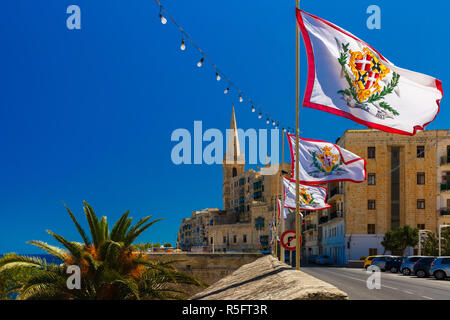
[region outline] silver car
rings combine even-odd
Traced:
[[[408,276],[412,274],[413,268],[415,263],[420,259],[426,257],[424,256],[408,256],[403,262],[400,268],[400,271],[403,275]]]
[[[435,259],[431,265],[430,270],[430,274],[434,276],[435,278],[439,280],[443,280],[447,277],[450,277],[450,257],[446,256],[447,257],[439,257]]]

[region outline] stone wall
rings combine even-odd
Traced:
[[[183,252],[179,253],[149,253],[146,257],[150,260],[158,260],[162,261],[171,260],[184,260],[173,264],[177,270],[191,274],[206,284],[210,285],[229,275],[243,265],[250,263],[263,256],[262,254],[258,253],[200,253]],[[195,288],[190,288],[190,294],[192,295],[202,290],[202,288],[193,287]]]
[[[343,300],[348,299],[347,294],[332,285],[303,272],[294,269],[271,256],[265,256],[241,267],[230,275],[224,278],[192,297],[192,299],[199,300]]]

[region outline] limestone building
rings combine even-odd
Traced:
[[[429,230],[437,234],[438,224],[450,223],[450,130],[430,130],[418,132],[415,136],[404,136],[368,129],[366,130],[348,130],[337,140],[337,144],[367,160],[367,181],[362,183],[336,182],[328,185],[328,202],[332,207],[317,214],[317,227],[312,220],[308,223],[312,226],[306,233],[312,241],[306,243],[306,254],[328,254],[334,258],[337,263],[345,263],[349,260],[357,260],[361,256],[383,254],[384,250],[381,244],[386,231],[406,225]],[[413,254],[413,247],[409,253]]]

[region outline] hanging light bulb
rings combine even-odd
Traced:
[[[180,48],[183,52],[186,48],[185,41],[186,40],[182,39]]]
[[[275,127],[277,130],[279,126],[278,124],[278,122]]]
[[[221,79],[220,75],[216,72],[216,80],[218,81],[222,80]]]
[[[243,100],[243,99],[241,95],[239,95],[239,102],[241,102],[242,104]]]
[[[286,131],[285,128],[282,128],[282,132],[284,133]]]
[[[252,112],[255,112],[255,108],[252,104]]]
[[[159,15],[161,22],[161,23],[165,25],[167,22],[167,20],[162,14],[161,12]]]
[[[204,58],[202,57],[198,63],[197,64],[197,65],[199,68],[202,67],[203,61],[204,63]]]
[[[272,125],[275,126],[275,122],[276,121],[272,120]]]
[[[266,123],[269,124],[270,122],[270,121],[267,117]]]
[[[224,94],[228,94],[229,90],[229,88],[227,88],[224,90]]]
[[[259,112],[258,118],[261,119],[262,118],[262,114],[260,113]]]

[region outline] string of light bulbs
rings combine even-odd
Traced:
[[[251,112],[255,114],[258,110],[258,119],[262,119],[264,117],[267,125],[271,125],[277,129],[281,126],[283,132],[291,133],[295,132],[293,128],[275,120],[275,118],[265,111],[247,95],[228,77],[218,67],[209,57],[192,39],[164,8],[158,0],[154,0],[159,7],[159,19],[164,26],[168,22],[167,18],[181,31],[181,39],[180,50],[185,51],[186,49],[186,39],[200,53],[201,57],[197,63],[197,67],[201,68],[205,62],[209,63],[215,71],[215,78],[218,83],[223,78],[228,84],[223,93],[228,96],[232,88],[237,94],[239,103],[243,103],[245,98],[251,106]]]

